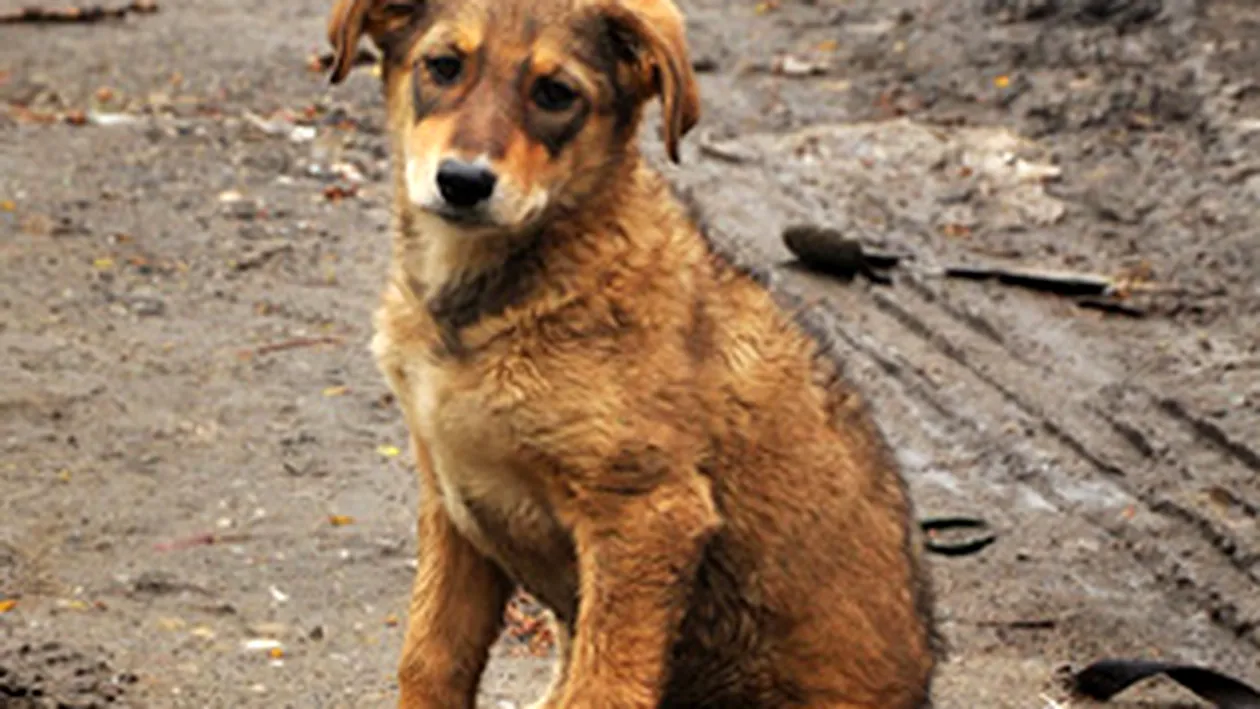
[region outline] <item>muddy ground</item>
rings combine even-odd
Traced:
[[[953,649],[937,687],[942,708],[1087,706],[1063,695],[1056,673],[1108,654],[1204,662],[1260,684],[1260,80],[1260,9],[1243,0],[692,0],[686,3],[707,112],[670,176],[700,201],[718,237],[777,269],[777,285],[824,310],[853,379],[868,392],[908,474],[921,515],[980,514],[999,528],[1000,540],[977,556],[934,560],[941,626]],[[386,258],[387,199],[380,100],[368,69],[334,91],[305,64],[322,46],[325,0],[262,3],[165,1],[159,13],[89,26],[0,26],[0,612],[0,707],[387,707],[412,568],[415,489],[399,419],[367,354],[368,319]],[[889,286],[808,275],[790,266],[779,230],[798,221],[833,225],[908,256]],[[940,267],[958,263],[1083,270],[1147,285],[1125,301],[1140,313],[1099,312],[1062,297],[939,277]],[[485,681],[485,707],[522,704],[546,679],[545,643],[518,622]],[[1186,692],[1161,682],[1126,695],[1132,706],[1197,706]],[[644,142],[659,157],[654,130]]]

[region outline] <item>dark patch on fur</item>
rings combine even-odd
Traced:
[[[698,291],[692,302],[691,321],[686,330],[686,346],[694,362],[704,362],[714,350],[716,325],[709,311],[708,303],[703,293]]]
[[[801,695],[799,688],[787,684],[775,676],[774,667],[765,667],[762,672],[748,672],[747,657],[764,656],[766,639],[787,634],[785,621],[766,607],[751,604],[743,584],[745,576],[734,559],[727,539],[718,534],[707,546],[694,580],[694,588],[672,654],[673,680],[669,683],[662,709],[727,709],[735,707],[768,707],[789,705]],[[715,490],[720,508],[722,494]]]
[[[538,282],[543,269],[542,238],[535,235],[520,245],[499,265],[447,284],[427,300],[427,307],[440,331],[445,352],[439,354],[460,357],[469,354],[461,339],[461,331],[484,318],[499,315],[513,305],[526,299]]]
[[[626,444],[608,461],[609,483],[596,487],[599,491],[621,496],[635,496],[642,495],[657,489],[670,473],[670,465],[667,455],[657,445],[636,442]]]
[[[387,65],[398,65],[406,55],[408,50],[414,43],[423,29],[427,26],[425,21],[427,17],[427,3],[417,3],[406,20],[393,30],[383,33],[376,43],[382,54],[383,63]]]
[[[510,523],[497,509],[472,496],[463,496],[460,500],[481,529],[490,537],[504,544],[505,553],[495,559],[495,564],[504,575],[516,583],[521,584],[531,575],[522,571],[538,564],[538,558],[527,548],[516,544]],[[570,584],[576,585],[576,579],[566,579],[557,574],[557,584],[548,584],[543,587],[532,586],[526,589],[549,607],[561,623],[572,624],[577,613],[576,598],[559,590]],[[576,568],[576,553],[566,535],[556,534],[552,540],[554,544],[565,547],[572,559],[570,568]],[[562,528],[552,515],[551,522],[555,531]]]
[[[627,69],[637,61],[637,52],[634,47],[635,40],[626,30],[601,13],[582,18],[575,30],[575,36],[583,39],[573,49],[575,56],[594,71],[605,77],[613,91],[609,102],[599,107],[599,111],[611,113],[614,117],[614,135],[620,140],[634,124],[634,119],[642,100],[633,87],[627,84]]]
[[[442,98],[441,90],[436,87],[427,87],[427,77],[423,76],[427,70],[423,62],[417,62],[413,69],[412,78],[412,97],[414,112],[414,117],[417,122],[432,114],[440,106]]]

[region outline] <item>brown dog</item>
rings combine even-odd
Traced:
[[[845,385],[819,345],[752,276],[718,255],[635,146],[643,105],[660,96],[667,153],[677,162],[679,140],[698,120],[699,102],[680,11],[668,0],[339,0],[328,29],[337,57],[332,81],[345,78],[362,33],[379,46],[397,193],[393,259],[373,348],[406,417],[420,471],[419,564],[400,672],[401,706],[418,709],[470,708],[510,591],[519,583],[554,610],[564,640],[555,684],[540,706],[568,709],[691,708],[764,709],[784,707],[898,709],[927,706],[933,656],[926,582],[919,574],[908,499],[892,458],[858,395]]]

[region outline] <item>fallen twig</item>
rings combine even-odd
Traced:
[[[336,336],[316,336],[314,337],[298,337],[283,341],[260,346],[251,350],[246,350],[242,354],[251,355],[263,355],[281,351],[314,346],[322,344],[343,344],[343,339]]]
[[[1153,283],[1142,279],[1070,271],[1010,268],[994,266],[950,266],[931,274],[940,277],[979,281],[989,281],[1067,297],[1079,307],[1132,318],[1143,318],[1148,314],[1146,309],[1129,301],[1128,296],[1135,294],[1187,294],[1184,288]],[[782,236],[785,245],[797,258],[802,267],[848,280],[860,274],[877,283],[887,284],[892,282],[886,271],[901,266],[905,257],[897,254],[873,251],[865,247],[860,240],[848,236],[840,229],[809,224],[788,226]]]
[[[1110,294],[1114,287],[1114,280],[1108,277],[1094,274],[1060,271],[1053,271],[1010,269],[995,267],[972,267],[959,266],[945,268],[944,273],[945,277],[973,280],[995,280],[1001,283],[1023,287],[1035,290],[1069,296],[1096,296]]]
[[[249,535],[241,533],[229,534],[221,534],[213,532],[206,532],[167,542],[156,543],[153,548],[158,551],[166,552],[202,546],[245,541],[249,540]]]
[[[93,23],[110,19],[120,19],[130,14],[149,14],[157,12],[159,8],[155,0],[134,0],[128,4],[116,7],[91,6],[51,9],[36,7],[26,7],[15,11],[0,13],[0,24],[47,23]]]
[[[1075,301],[1078,307],[1096,310],[1111,314],[1121,315],[1132,318],[1142,318],[1146,316],[1146,310],[1117,298],[1097,297],[1082,297]]]
[[[1055,618],[1038,618],[1034,619],[996,620],[981,620],[973,621],[973,625],[977,627],[991,627],[1030,630],[1046,630],[1056,628],[1061,619]]]
[[[1162,674],[1222,709],[1253,709],[1260,706],[1260,692],[1240,680],[1210,668],[1196,665],[1137,659],[1102,659],[1072,674],[1070,681],[1071,690],[1076,694],[1100,701],[1107,701],[1137,682]]]

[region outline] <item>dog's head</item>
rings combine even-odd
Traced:
[[[698,121],[699,99],[686,45],[683,17],[671,0],[338,0],[329,22],[329,38],[336,52],[331,79],[336,84],[349,74],[361,35],[367,34],[380,49],[390,130],[411,207],[467,229],[520,230],[538,222],[554,207],[576,208],[594,195],[633,142],[643,107],[653,97],[661,98],[664,140],[669,157],[677,162],[679,141]]]

